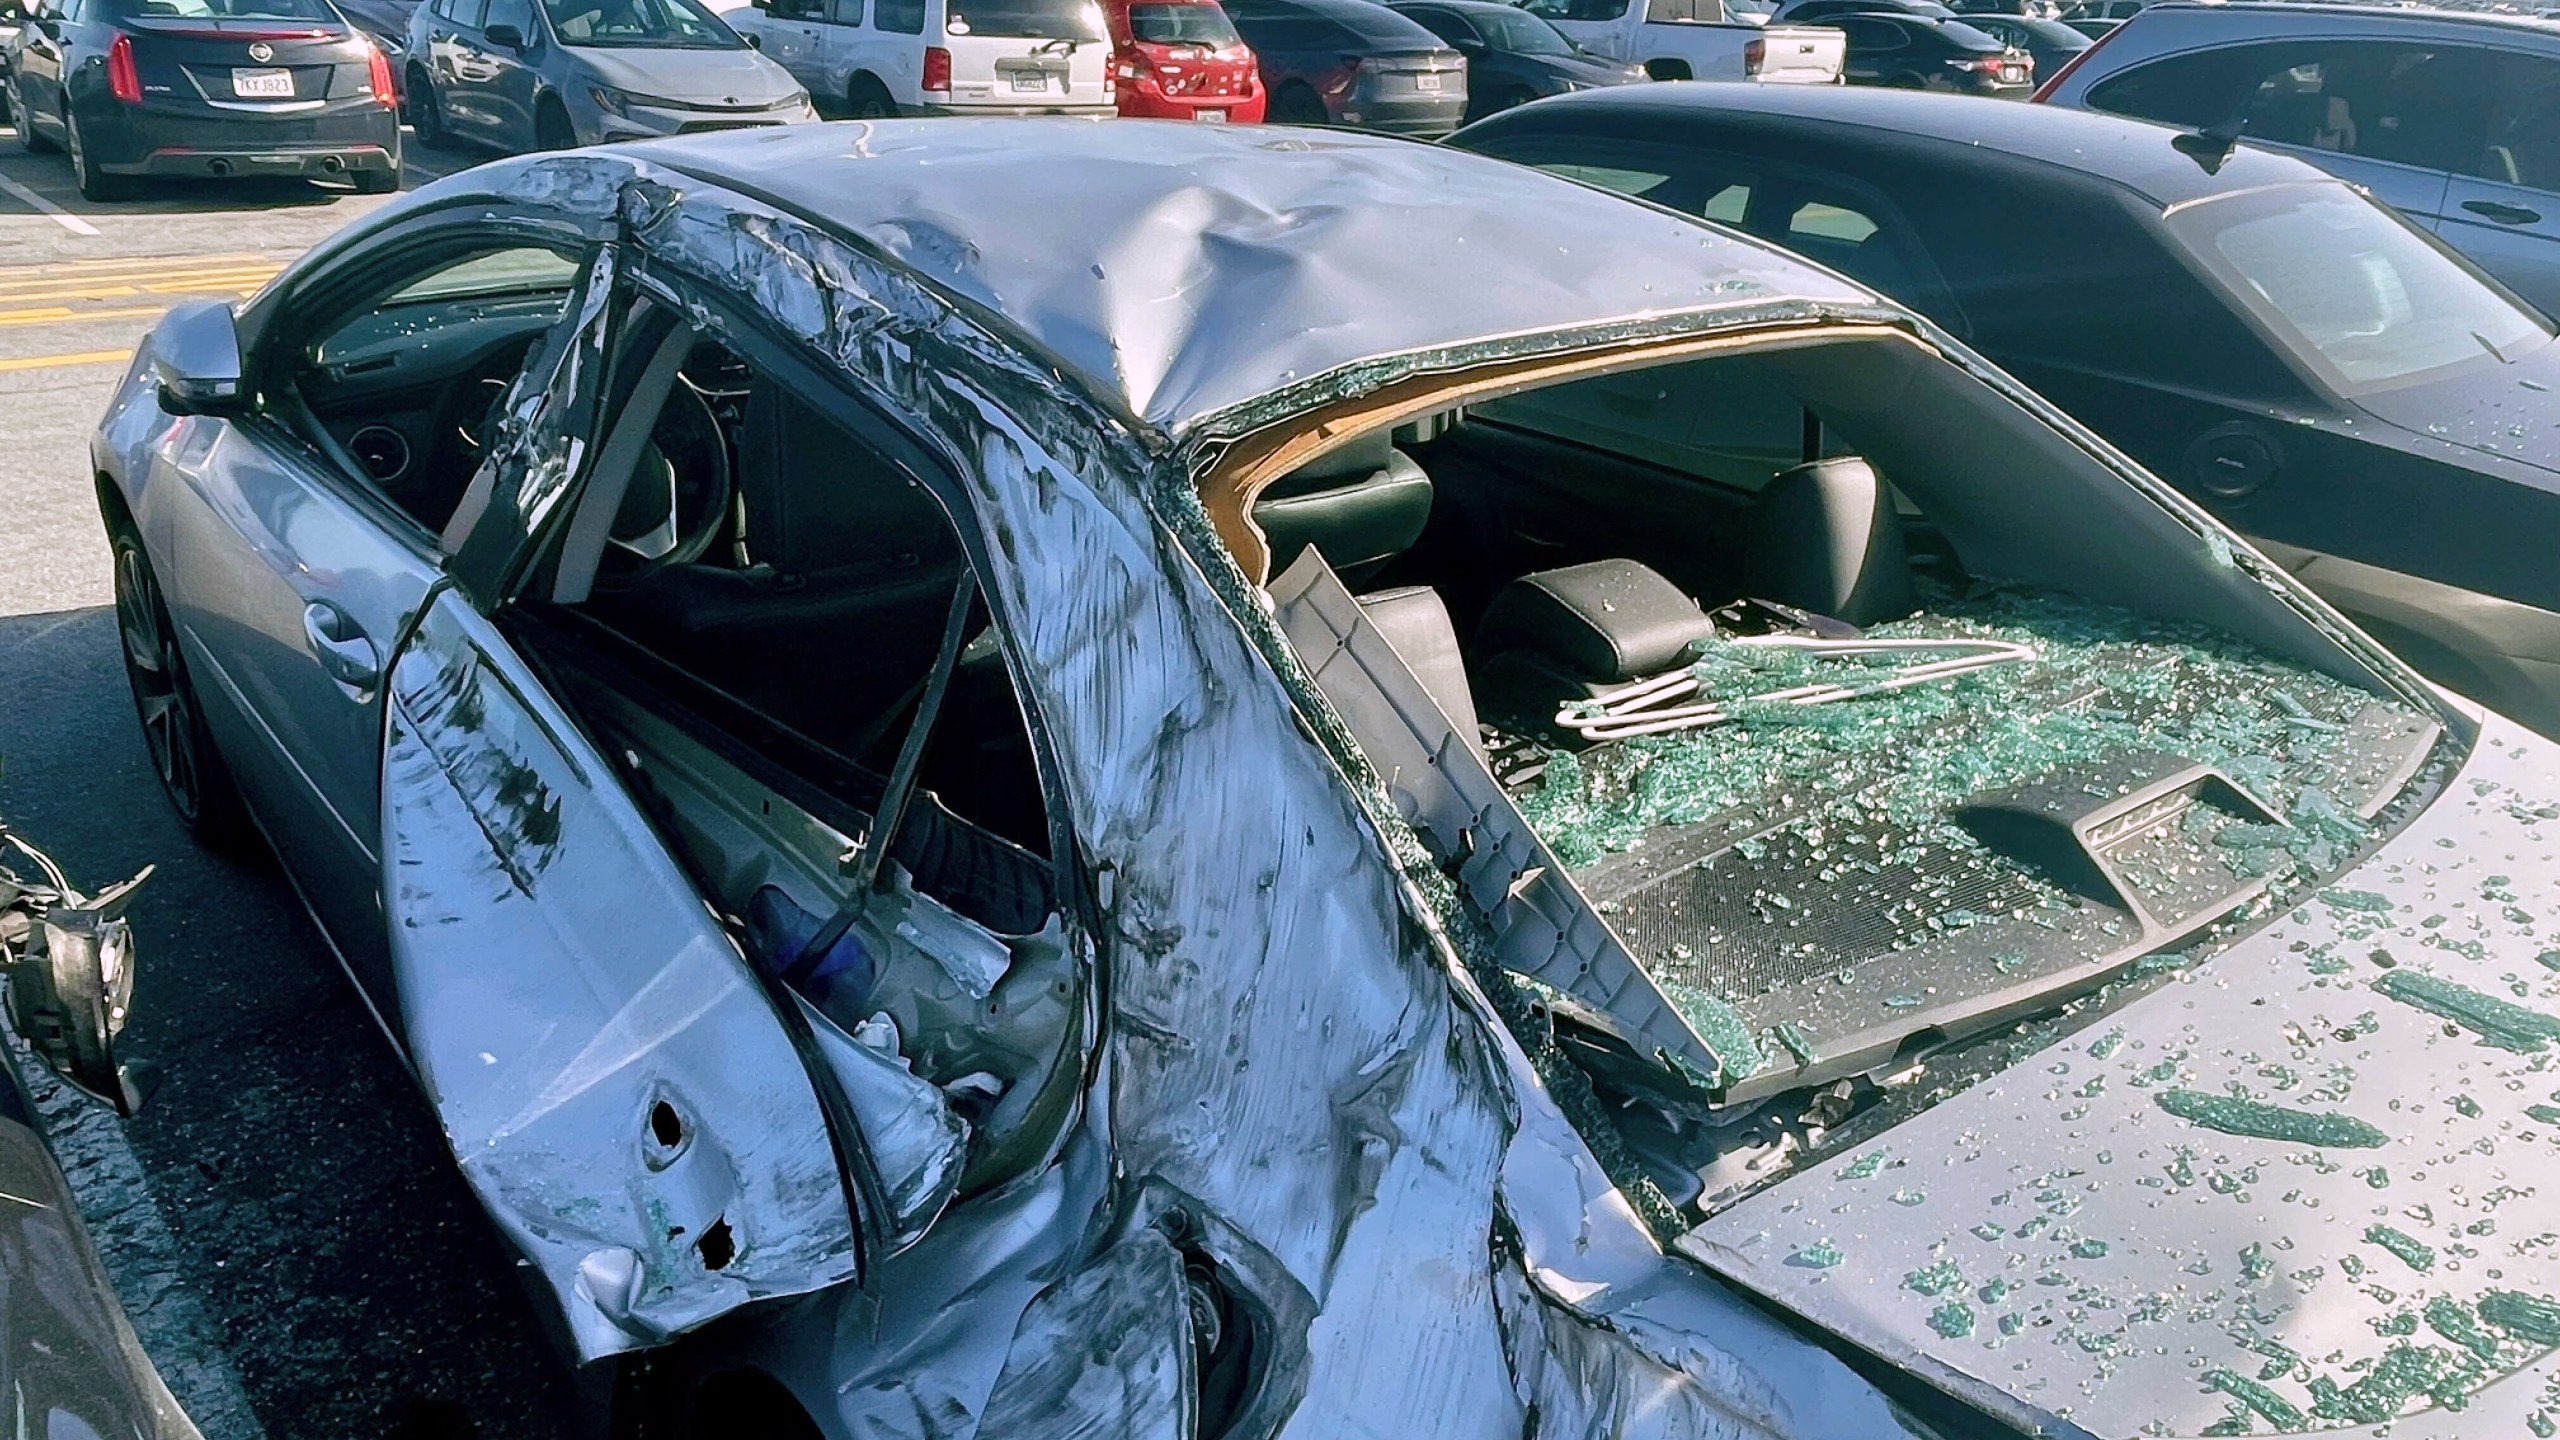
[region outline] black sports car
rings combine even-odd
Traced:
[[[66,149],[83,196],[94,201],[122,198],[144,178],[282,176],[348,180],[367,194],[397,189],[402,156],[392,67],[382,51],[327,0],[38,0],[10,48],[6,78],[20,143],[30,150]]]
[[[1621,177],[1647,197],[1775,240],[1914,305],[2222,516],[2433,678],[2542,730],[2560,735],[2560,575],[2547,558],[2560,531],[2560,429],[2552,424],[2560,361],[2551,323],[2428,235],[2309,164],[2206,137],[2100,115],[1795,87],[1663,86],[1611,96],[1572,97],[1469,127],[1450,143],[1595,179]]]

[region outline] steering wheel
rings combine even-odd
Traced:
[[[728,519],[736,489],[725,434],[709,404],[691,381],[679,375],[640,455],[609,534],[610,546],[649,565],[688,564],[698,560],[710,547]]]

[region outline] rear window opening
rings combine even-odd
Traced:
[[[1161,4],[1135,4],[1129,7],[1129,26],[1133,39],[1141,43],[1164,45],[1195,45],[1218,49],[1241,43],[1236,30],[1218,4],[1189,0],[1185,3]]]
[[[947,9],[946,33],[952,36],[986,38],[1100,41],[1106,37],[1100,8],[1089,0],[952,0]]]
[[[2053,483],[2097,469],[2087,456],[1907,340],[1798,341],[1471,401],[1295,459],[1243,504],[1255,531],[1236,548],[1252,574],[1259,549],[1284,631],[1447,872],[1525,951],[1506,956],[1598,1089],[1630,1155],[1694,1219],[1948,1091],[1975,1052],[2313,894],[2377,837],[2441,733],[2437,722],[2290,619],[2229,550],[2115,481]],[[1591,951],[1546,970],[1560,913],[1530,870],[1560,865],[1645,982],[1619,992]],[[1665,1031],[1665,1006],[1699,1043],[1656,1051]],[[1401,674],[1372,689],[1382,640]]]

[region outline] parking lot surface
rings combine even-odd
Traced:
[[[142,957],[131,1048],[157,1065],[161,1083],[140,1115],[122,1123],[40,1079],[20,1055],[118,1289],[152,1358],[207,1436],[557,1436],[567,1431],[565,1379],[550,1369],[511,1261],[443,1154],[434,1118],[271,861],[209,855],[180,831],[150,772],[120,675],[109,564],[86,459],[88,434],[136,341],[169,304],[252,293],[285,261],[382,201],[302,184],[166,187],[136,202],[96,206],[80,200],[61,156],[28,154],[0,133],[0,514],[0,803],[0,812],[93,886],[156,865],[137,917]],[[429,153],[412,158],[411,186],[469,161]]]

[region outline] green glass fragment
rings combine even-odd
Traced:
[[[1935,1333],[1946,1339],[1959,1339],[1969,1337],[1976,1327],[1976,1315],[1972,1307],[1960,1300],[1951,1300],[1942,1303],[1931,1312],[1928,1322]]]
[[[2387,1143],[2388,1135],[2364,1121],[2341,1114],[2300,1110],[2234,1096],[2171,1088],[2154,1096],[2159,1105],[2173,1114],[2207,1128],[2234,1135],[2335,1148],[2377,1148]]]
[[[1839,1171],[1837,1178],[1844,1180],[1863,1180],[1872,1177],[1881,1167],[1886,1157],[1885,1151],[1879,1149],[1866,1152]]]
[[[2560,1038],[2560,1019],[2435,976],[2408,970],[2398,970],[2370,981],[2372,988],[2393,999],[2447,1019],[2478,1036],[2484,1044],[2521,1054],[2539,1053],[2551,1039]]]
[[[2544,1346],[2560,1345],[2560,1302],[2515,1291],[2497,1290],[2484,1295],[2477,1306],[2481,1320],[2528,1343]]]
[[[2483,1329],[2472,1310],[2449,1298],[2439,1297],[2426,1302],[2423,1313],[2428,1326],[2445,1339],[2461,1346],[2484,1361],[2495,1361],[2499,1344],[2496,1338]]]
[[[2386,1250],[2420,1273],[2432,1271],[2436,1260],[2436,1252],[2431,1246],[2393,1227],[2377,1223],[2369,1226],[2364,1233],[2365,1240]]]
[[[2074,1257],[2082,1259],[2093,1259],[2102,1258],[2108,1254],[2110,1247],[2106,1241],[2094,1239],[2083,1239],[2070,1245],[2070,1252]]]
[[[1960,1269],[1953,1261],[1941,1260],[1922,1269],[1906,1274],[1904,1287],[1926,1296],[1945,1296],[1963,1287],[1965,1282]]]
[[[2299,1430],[2306,1420],[2303,1411],[2264,1384],[2229,1369],[2219,1368],[2206,1372],[2203,1378],[2206,1385],[2235,1399],[2283,1431]]]
[[[1820,1240],[1791,1254],[1784,1263],[1798,1268],[1829,1269],[1841,1264],[1845,1258],[1844,1254],[1828,1240]]]

